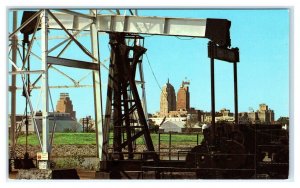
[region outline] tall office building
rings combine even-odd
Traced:
[[[169,83],[169,79],[168,78],[168,82],[163,86],[160,98],[160,116],[167,116],[170,111],[175,111],[176,109],[176,97],[174,87]]]
[[[68,93],[60,93],[60,98],[57,102],[56,108],[56,112],[67,113],[69,113],[72,118],[76,119],[76,111],[73,111],[73,108],[72,101],[71,101]]]
[[[178,111],[182,110],[184,111],[188,111],[190,108],[190,99],[189,86],[188,88],[189,82],[182,82],[181,86],[178,91],[177,96],[177,101],[176,110]]]

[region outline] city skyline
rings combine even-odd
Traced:
[[[176,90],[174,86],[170,83],[168,78],[167,84],[163,86],[162,91],[160,97],[160,111],[151,114],[158,114],[162,117],[169,114],[168,113],[168,112],[173,111],[181,111],[181,110],[185,111],[189,111],[192,110],[190,109],[203,111],[205,113],[211,113],[211,111],[204,111],[200,108],[195,107],[193,106],[189,106],[190,101],[189,97],[184,98],[183,94],[184,95],[190,96],[189,90],[189,86],[190,82],[184,81],[182,81],[182,83],[177,91]],[[261,111],[262,106],[263,106],[268,110],[274,111],[272,110],[274,109],[270,108],[269,108],[268,104],[264,103],[261,103],[256,106],[252,108],[251,106],[247,111],[239,111],[239,113],[256,112]],[[174,101],[169,103],[173,103],[173,102],[177,105],[176,106],[172,108],[172,104],[169,104],[170,108],[164,107],[161,106],[167,106],[169,105],[164,103],[168,103],[169,98],[171,98],[171,101]],[[221,111],[225,109],[230,111],[233,115],[234,113],[234,108],[233,110],[222,107],[224,108],[216,109],[216,113]],[[186,91],[187,93],[182,94],[182,91]],[[178,103],[181,103],[179,109],[178,107]],[[189,85],[183,85],[187,83]],[[168,98],[168,100],[164,99]],[[181,107],[185,106],[185,108]],[[165,91],[170,91],[168,92]]]
[[[275,112],[275,120],[282,116],[289,116],[289,12],[287,9],[235,10],[209,10],[139,10],[140,16],[159,16],[176,17],[199,18],[224,18],[231,21],[231,37],[232,47],[238,47],[240,50],[240,57],[241,61],[238,66],[239,112],[243,112],[248,111],[249,107],[256,108],[259,104],[264,103],[268,104]],[[161,87],[169,77],[177,92],[181,82],[186,78],[191,81],[190,88],[190,106],[201,109],[205,111],[210,111],[210,70],[209,72],[210,61],[207,55],[207,39],[153,36],[149,36],[145,35],[145,47],[147,51],[143,59],[143,63],[146,86],[147,107],[149,113],[154,113],[159,110],[159,96],[161,91],[153,76],[152,69]],[[233,72],[232,64],[219,61],[215,61],[215,71],[216,79],[215,83],[216,93],[216,110],[226,108],[233,111]],[[59,97],[59,93],[68,92],[73,102],[74,108],[77,112],[79,118],[88,115],[94,117],[92,88],[87,88],[83,89],[51,89],[52,101],[55,103]],[[109,50],[108,46],[108,38],[107,34],[100,34],[100,57],[101,61],[108,65]],[[103,111],[105,110],[107,71],[102,66]],[[61,82],[62,77],[55,73],[50,71],[49,82],[51,86]],[[78,75],[77,78],[84,76],[87,72],[66,68],[59,68],[72,75]],[[23,113],[25,100],[18,96],[17,107],[17,113]],[[72,53],[65,56],[71,56],[75,59],[83,59],[82,53]],[[85,36],[79,39],[88,46],[90,45]],[[91,83],[91,76],[83,83]],[[37,97],[39,92],[33,91],[33,97]],[[21,91],[19,90],[16,95],[21,97]],[[33,49],[39,49],[38,43]],[[9,12],[9,20],[13,15]],[[85,93],[84,101],[81,93]],[[255,19],[258,17],[262,19]]]

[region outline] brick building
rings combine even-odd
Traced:
[[[190,99],[189,86],[188,88],[189,82],[182,82],[182,83],[178,91],[177,96],[177,101],[176,110],[178,111],[182,110],[184,111],[188,111],[190,108]]]
[[[255,123],[274,123],[275,119],[275,115],[273,110],[269,109],[268,105],[264,104],[260,104],[259,107],[260,108],[256,111],[244,112],[239,113],[239,122],[243,122],[248,123],[246,122]]]

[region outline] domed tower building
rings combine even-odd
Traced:
[[[176,97],[174,87],[169,83],[169,79],[168,78],[168,82],[163,86],[160,98],[160,116],[168,116],[168,113],[171,111],[175,111],[176,109]]]
[[[190,83],[188,82],[183,81],[178,91],[177,96],[177,103],[176,110],[178,111],[182,110],[185,111],[189,111],[190,107],[190,98],[189,87],[188,87]]]

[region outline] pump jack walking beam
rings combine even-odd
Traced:
[[[195,37],[196,38],[207,38],[211,40],[220,46],[231,47],[230,34],[229,30],[232,23],[228,20],[224,19],[213,19],[209,18],[205,19],[173,18],[157,17],[129,16],[117,15],[97,15],[96,19],[98,31],[100,32],[136,34],[161,35],[170,36]],[[70,30],[76,30],[83,27],[88,23],[92,23],[93,20],[85,17],[79,14],[75,16],[75,15],[68,14],[57,12],[53,13],[58,20],[64,25],[65,29]],[[50,18],[49,21],[49,29],[61,29],[61,28],[56,21]]]

